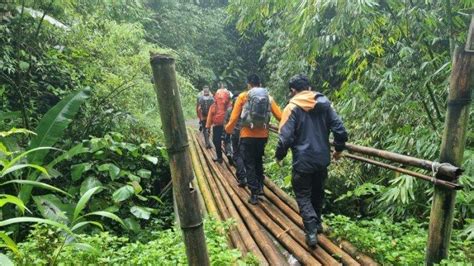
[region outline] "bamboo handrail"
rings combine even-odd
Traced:
[[[349,151],[366,155],[380,158],[410,166],[416,167],[424,170],[435,171],[436,176],[432,177],[398,167],[388,164],[352,154],[343,154],[348,158],[385,168],[412,176],[450,189],[458,190],[463,188],[463,185],[441,179],[436,178],[438,176],[446,178],[448,177],[452,180],[456,180],[460,174],[464,171],[460,168],[447,163],[442,164],[405,155],[398,154],[396,153],[349,143],[346,143],[345,147]],[[274,133],[278,133],[276,126],[270,126],[270,132]]]

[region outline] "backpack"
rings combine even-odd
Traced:
[[[213,103],[214,101],[212,96],[201,96],[199,100],[199,104],[201,108],[201,112],[203,116],[207,117],[210,107]]]
[[[268,128],[270,120],[271,105],[270,101],[270,97],[266,88],[253,88],[248,92],[248,96],[241,115],[242,122],[242,126],[253,128]]]
[[[227,110],[229,106],[230,100],[230,94],[228,90],[222,89],[217,90],[217,91],[214,96],[214,100],[215,108],[213,116],[213,121],[212,121],[214,125],[223,125]]]

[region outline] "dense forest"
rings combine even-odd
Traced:
[[[162,53],[174,56],[184,116],[190,121],[196,120],[195,107],[197,93],[207,84],[213,92],[223,82],[234,94],[245,90],[247,74],[258,73],[282,109],[288,101],[288,78],[301,72],[309,76],[314,89],[327,95],[346,125],[350,142],[434,161],[438,161],[446,113],[448,90],[454,49],[465,44],[474,7],[474,0],[364,0],[360,1],[316,0],[103,0],[10,0],[0,2],[0,265],[75,265],[186,264],[187,260],[181,232],[175,225],[170,170],[150,67],[150,54]],[[348,160],[343,160],[330,166],[324,210],[325,221],[331,228],[331,237],[347,239],[381,264],[394,265],[423,264],[434,184],[410,176]],[[444,264],[471,264],[474,258],[474,125],[471,120],[468,126],[463,166],[464,172],[458,182],[465,187],[457,192],[450,255]],[[258,264],[254,257],[231,248],[223,232],[232,227],[234,222],[205,218],[205,230],[210,259],[213,265]],[[264,164],[266,174],[291,195],[291,158],[286,158],[281,167],[273,160],[278,136],[272,135],[267,144]]]

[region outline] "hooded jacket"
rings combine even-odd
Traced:
[[[331,103],[327,97],[320,93],[305,90],[300,92],[293,97],[285,108],[283,112],[279,127],[279,139],[275,156],[278,160],[282,160],[286,155],[289,148],[292,148],[293,158],[293,169],[302,173],[310,173],[327,168],[330,162],[330,155],[329,132],[333,133],[336,151],[343,151],[347,137],[347,133],[340,118],[331,106]]]

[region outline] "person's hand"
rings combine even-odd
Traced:
[[[342,152],[334,151],[333,154],[333,158],[336,162],[337,161],[343,156]]]

